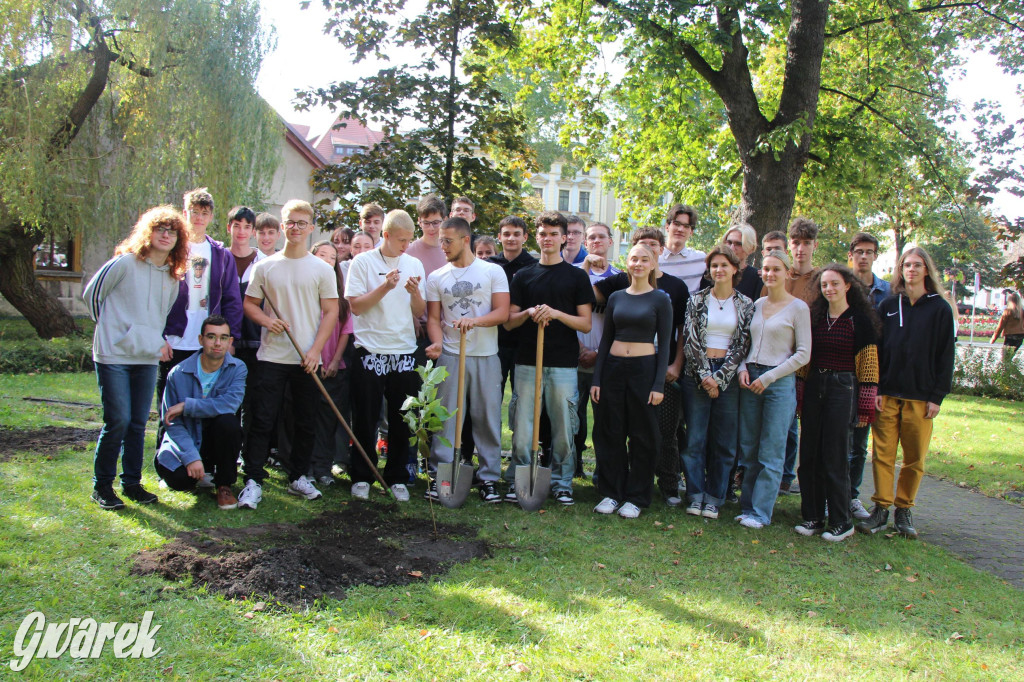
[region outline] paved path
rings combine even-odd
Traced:
[[[922,481],[913,512],[913,519],[921,540],[938,545],[959,556],[972,566],[1001,578],[1018,588],[1024,589],[1024,506],[989,497],[957,486],[949,482],[925,475]],[[870,467],[865,481],[870,488]]]

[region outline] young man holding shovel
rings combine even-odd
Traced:
[[[449,379],[439,386],[438,396],[445,408],[454,409],[457,401],[458,382],[451,379],[457,377],[461,333],[466,333],[465,370],[465,394],[472,418],[472,432],[479,454],[480,497],[486,504],[502,501],[495,487],[500,475],[501,366],[497,353],[497,326],[507,321],[509,314],[509,287],[504,273],[499,266],[476,258],[471,247],[471,228],[466,219],[455,217],[442,222],[440,244],[449,263],[429,275],[427,282],[427,329],[431,344],[426,350],[427,356],[449,370]],[[446,420],[442,431],[433,438],[432,456],[435,464],[452,462],[457,419]],[[435,481],[430,480],[427,496],[436,496]]]
[[[583,270],[563,261],[560,250],[566,239],[567,223],[565,217],[554,211],[546,211],[537,218],[537,239],[541,252],[540,262],[536,266],[520,271],[510,283],[510,317],[505,325],[506,329],[524,328],[515,359],[514,390],[509,410],[514,433],[512,459],[504,477],[509,486],[505,501],[519,503],[514,489],[515,467],[530,463],[535,378],[538,324],[544,326],[542,381],[544,403],[552,425],[551,484],[556,500],[566,506],[573,504],[572,483],[575,466],[574,441],[578,420],[577,410],[578,396],[577,384],[578,350],[577,332],[589,332],[595,299],[588,275]]]

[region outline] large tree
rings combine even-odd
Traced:
[[[61,336],[78,330],[72,316],[34,277],[34,248],[51,234],[124,235],[136,216],[150,205],[163,202],[180,203],[181,192],[201,183],[226,201],[260,203],[276,164],[280,125],[272,111],[252,89],[268,39],[261,33],[257,0],[168,0],[159,4],[146,0],[0,0],[0,249],[0,293],[29,320],[42,338]]]
[[[341,201],[341,210],[332,210],[333,201],[323,202],[321,224],[329,225],[352,223],[359,203],[373,200],[389,208],[402,207],[425,191],[432,191],[447,199],[463,194],[473,197],[482,223],[490,222],[522,206],[524,172],[533,167],[533,154],[524,142],[525,124],[520,114],[490,82],[480,56],[490,46],[510,47],[515,37],[511,26],[500,18],[497,0],[439,0],[416,6],[416,13],[408,10],[406,0],[322,0],[332,14],[324,29],[353,53],[355,63],[370,58],[386,61],[396,53],[415,56],[407,63],[383,68],[373,76],[298,93],[305,105],[328,105],[345,117],[383,128],[384,140],[370,150],[324,169],[315,176],[316,190],[329,193]]]
[[[994,1],[870,2],[863,0],[792,0],[788,3],[728,0],[706,2],[649,0],[553,0],[540,4],[523,19],[534,40],[522,59],[561,72],[560,88],[582,114],[566,132],[581,143],[579,153],[605,166],[632,214],[639,217],[667,191],[679,199],[721,207],[736,204],[760,234],[786,226],[797,203],[805,171],[813,170],[823,192],[859,191],[870,178],[880,178],[893,163],[915,165],[930,185],[955,195],[963,177],[949,177],[960,153],[942,127],[954,110],[946,95],[944,75],[957,66],[963,49],[987,44],[1009,56],[1002,65],[1015,69],[1022,10],[1019,3]],[[603,49],[615,49],[617,67],[603,70],[594,66]],[[520,15],[520,3],[509,3],[509,11]],[[881,127],[892,132],[880,137]]]

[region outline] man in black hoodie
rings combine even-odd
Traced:
[[[873,445],[874,507],[869,518],[857,525],[859,531],[873,534],[887,527],[890,506],[895,504],[895,529],[904,537],[917,538],[910,510],[914,505],[932,432],[933,420],[939,413],[942,400],[951,389],[955,348],[953,310],[944,297],[937,270],[930,256],[919,246],[906,249],[897,264],[892,283],[892,295],[880,304],[878,311],[883,327],[879,350],[879,383],[877,403],[878,416],[873,426]],[[903,460],[894,494],[894,472],[898,444],[903,446]]]

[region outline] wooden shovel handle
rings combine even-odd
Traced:
[[[466,330],[462,329],[460,334],[459,353],[459,359],[457,381],[457,408],[456,417],[457,423],[454,444],[454,450],[456,455],[460,455],[464,417],[465,393],[465,372],[466,350]]]
[[[539,437],[542,389],[543,352],[544,330],[544,324],[538,324],[535,365],[533,429],[532,434],[532,452],[536,452],[539,446]]]

